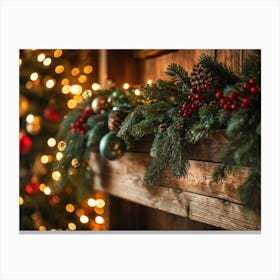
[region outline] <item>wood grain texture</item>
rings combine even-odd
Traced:
[[[164,54],[174,51],[176,51],[177,50],[165,49],[145,49],[143,50],[133,50],[133,57],[139,59],[145,59],[158,56]]]

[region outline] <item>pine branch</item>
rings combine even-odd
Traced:
[[[174,63],[172,63],[168,65],[167,70],[165,73],[170,76],[172,81],[175,83],[181,82],[186,88],[190,88],[191,86],[187,71],[181,66]]]

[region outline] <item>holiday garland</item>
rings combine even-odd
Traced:
[[[64,175],[58,183],[63,186],[63,180],[70,176],[73,168],[79,171],[76,177],[80,184],[81,195],[86,193],[91,185],[93,174],[88,164],[90,151],[98,148],[102,156],[109,160],[116,160],[133,147],[134,143],[147,135],[154,136],[150,151],[152,162],[147,168],[143,179],[148,186],[152,186],[158,180],[165,169],[170,166],[173,175],[179,177],[186,177],[188,169],[189,150],[192,144],[199,142],[217,130],[224,129],[226,133],[232,140],[223,154],[220,165],[214,170],[213,179],[218,181],[235,172],[238,166],[245,166],[249,168],[249,177],[239,188],[240,200],[250,208],[260,211],[261,151],[261,60],[259,51],[255,51],[244,63],[241,75],[237,76],[225,65],[217,62],[209,56],[202,55],[189,76],[183,67],[173,63],[168,66],[166,74],[170,77],[170,81],[158,80],[152,84],[141,86],[140,95],[132,88],[126,91],[118,88],[97,91],[95,95],[81,104],[80,108],[72,112],[64,119],[58,138],[64,140],[67,145],[63,153],[63,159],[54,167]]]

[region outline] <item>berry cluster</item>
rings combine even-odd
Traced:
[[[235,111],[237,111],[240,107],[243,108],[247,108],[251,102],[251,98],[250,95],[255,95],[260,93],[261,92],[260,88],[256,86],[256,79],[250,79],[249,82],[246,82],[242,85],[243,91],[239,90],[234,91],[230,92],[227,96],[224,96],[224,92],[219,90],[216,94],[216,98],[220,101],[220,103],[223,107],[225,113],[230,114]]]
[[[189,101],[190,102],[186,102],[181,106],[183,107],[179,110],[179,114],[186,118],[188,118],[192,115],[194,111],[198,110],[200,107],[204,105],[204,104],[202,101],[203,97],[201,93],[210,88],[208,86],[204,88],[200,87],[194,88],[196,87],[191,88],[191,95],[190,93],[187,97]]]
[[[87,128],[86,125],[88,117],[90,117],[93,113],[92,109],[89,107],[85,107],[85,108],[81,110],[81,114],[78,115],[76,121],[72,123],[71,124],[71,132],[75,133],[76,132],[81,133],[79,134],[84,134],[87,132]]]

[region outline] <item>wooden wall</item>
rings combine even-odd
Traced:
[[[171,63],[176,63],[184,67],[190,75],[194,65],[198,62],[199,58],[203,53],[211,56],[217,61],[226,64],[235,74],[240,74],[242,69],[242,64],[245,58],[250,52],[250,50],[237,50],[239,49],[230,50],[196,49],[198,50],[185,49],[183,50],[108,50],[108,77],[113,80],[117,86],[121,87],[125,81],[132,85],[140,85],[146,83],[148,79],[155,81],[158,79],[168,79],[165,73],[167,66]],[[189,219],[185,217],[181,217],[165,212],[147,207],[118,198],[114,196],[110,196],[110,213],[111,229],[116,230],[209,230],[220,230],[221,228],[216,227],[195,221]]]

